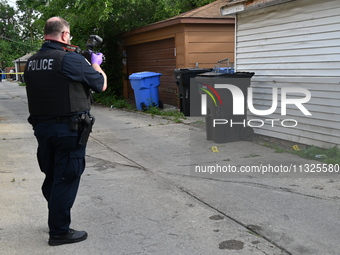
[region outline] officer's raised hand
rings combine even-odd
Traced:
[[[103,60],[103,54],[101,53],[97,53],[91,52],[91,64],[94,69],[99,72],[103,74],[104,78],[104,85],[102,91],[105,91],[107,87],[107,80],[106,75],[100,66],[102,64]]]
[[[91,62],[92,64],[96,64],[101,65],[103,61],[103,54],[101,53],[97,53],[91,52]]]

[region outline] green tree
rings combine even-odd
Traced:
[[[14,17],[15,13],[14,9],[8,5],[5,1],[2,0],[0,3],[0,57],[0,67],[12,66],[14,64],[10,63],[15,55],[13,52],[13,47],[15,44],[15,26],[16,26]]]
[[[122,63],[120,53],[120,41],[119,34],[123,32],[144,26],[175,16],[179,14],[215,1],[213,0],[38,0],[21,0],[17,2],[20,10],[27,14],[22,17],[26,35],[33,43],[38,39],[33,36],[42,34],[38,30],[42,31],[43,25],[47,19],[53,16],[59,16],[64,18],[70,22],[71,26],[71,33],[73,36],[72,44],[79,46],[84,50],[86,46],[87,37],[92,34],[96,34],[100,36],[104,39],[104,43],[97,50],[103,52],[106,57],[103,67],[108,76],[109,88],[105,94],[115,96],[119,96],[122,89]]]
[[[42,30],[44,23],[38,18],[41,14],[39,11],[41,5],[41,1],[29,0],[20,0],[16,2],[18,9],[17,19],[20,24],[21,28],[21,37],[24,38],[32,49],[38,49],[42,41]]]
[[[13,66],[13,60],[14,60],[24,55],[37,48],[37,44],[34,44],[33,41],[28,40],[28,36],[25,33],[25,22],[24,24],[25,17],[21,18],[18,12],[5,1],[1,0],[0,3],[0,65],[2,68],[6,67]]]

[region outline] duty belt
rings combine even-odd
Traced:
[[[58,123],[68,123],[70,120],[70,116],[64,116],[60,117],[56,117],[51,119],[43,119],[31,118],[31,116],[28,120],[30,124],[43,123],[49,124]]]
[[[85,145],[87,142],[89,137],[92,130],[92,126],[94,125],[95,120],[94,116],[93,116],[89,114],[86,113],[82,114],[69,116],[57,117],[50,119],[39,119],[30,117],[28,118],[28,122],[34,126],[35,124],[40,123],[46,123],[50,124],[55,123],[68,123],[71,131],[81,131],[79,141],[80,146],[81,145]]]

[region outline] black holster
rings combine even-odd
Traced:
[[[80,118],[80,128],[81,132],[79,142],[80,145],[85,145],[87,142],[90,135],[90,133],[92,130],[92,126],[94,125],[95,121],[95,117],[89,114],[82,114]]]

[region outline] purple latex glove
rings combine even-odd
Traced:
[[[96,64],[101,65],[103,61],[103,54],[101,53],[97,53],[91,52],[91,62],[92,64]]]

